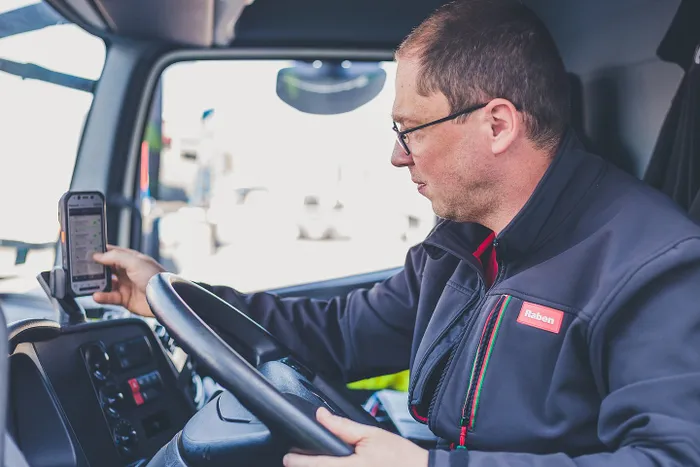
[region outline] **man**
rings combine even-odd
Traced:
[[[288,454],[285,466],[322,466],[605,466],[700,465],[700,316],[696,299],[700,275],[700,230],[665,197],[585,151],[568,128],[568,94],[564,67],[549,33],[531,11],[516,1],[469,0],[447,5],[421,24],[399,47],[394,116],[397,139],[391,163],[407,168],[418,190],[429,199],[441,220],[423,243],[410,249],[403,271],[372,288],[326,301],[299,299],[280,300],[268,294],[243,295],[225,286],[209,288],[228,301],[244,300],[253,318],[319,369],[346,381],[411,368],[409,398],[411,413],[441,438],[438,448],[428,452],[392,434],[319,412],[319,421],[355,448],[356,455],[336,459]],[[96,295],[97,302],[122,304],[138,314],[150,315],[143,293],[147,280],[162,269],[149,258],[118,248],[98,258],[117,269],[117,292]]]

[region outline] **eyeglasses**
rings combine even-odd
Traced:
[[[468,114],[485,107],[489,103],[484,103],[482,104],[476,105],[452,114],[440,119],[430,122],[411,128],[404,130],[400,130],[395,122],[393,122],[393,129],[396,134],[398,142],[408,156],[411,154],[410,150],[407,145],[406,136],[408,134],[424,128],[454,119],[460,116]]]

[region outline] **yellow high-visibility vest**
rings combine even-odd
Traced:
[[[409,384],[409,369],[398,373],[370,378],[354,382],[347,385],[349,389],[379,390],[384,389],[392,389],[400,391],[407,392]]]

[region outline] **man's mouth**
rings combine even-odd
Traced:
[[[419,193],[424,194],[424,190],[426,186],[427,185],[423,182],[411,176],[411,180],[416,186]]]

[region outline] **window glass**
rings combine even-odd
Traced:
[[[58,237],[57,207],[60,196],[69,188],[85,120],[93,99],[89,86],[100,77],[105,58],[105,45],[102,40],[69,23],[45,3],[25,0],[6,0],[0,3],[0,146],[0,220],[0,292],[22,292],[39,288],[35,277],[40,271],[50,269],[54,262],[55,250],[54,245]]]
[[[436,222],[429,202],[418,193],[407,171],[394,168],[389,161],[395,140],[390,117],[394,94],[395,63],[336,63],[330,78],[316,79],[315,71],[331,65],[318,61],[301,64],[289,61],[243,60],[186,62],[171,65],[162,76],[151,121],[144,140],[151,152],[149,173],[158,175],[150,184],[155,203],[150,211],[151,220],[157,218],[161,258],[169,268],[194,280],[229,285],[243,291],[263,290],[402,266],[409,247],[422,240]],[[378,94],[362,105],[354,105],[357,89]],[[332,78],[358,69],[355,79]],[[294,71],[291,75],[280,75],[280,70]]]

